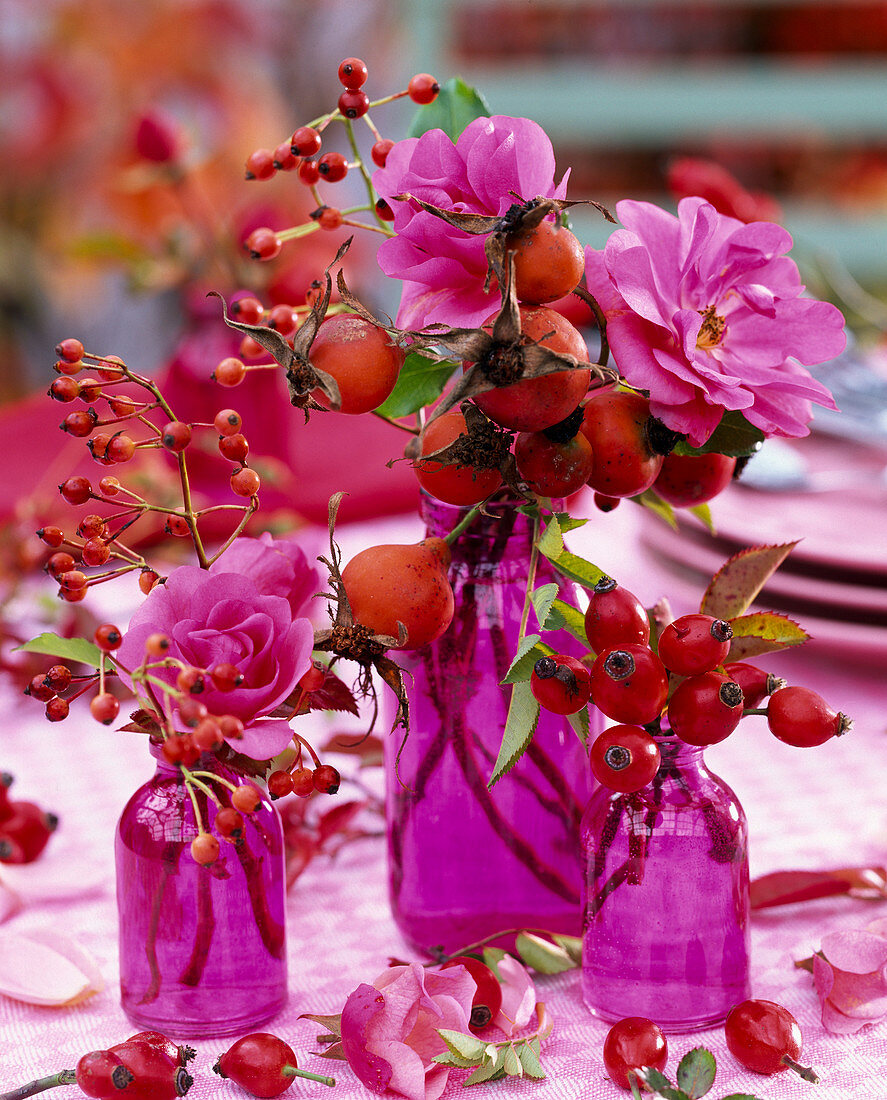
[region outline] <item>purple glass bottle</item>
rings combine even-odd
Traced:
[[[586,752],[567,720],[544,711],[525,757],[491,789],[486,789],[502,740],[511,688],[499,685],[516,651],[532,544],[532,523],[511,504],[490,507],[496,518],[480,516],[455,543],[449,575],[455,594],[455,619],[441,639],[411,656],[406,680],[411,709],[410,733],[398,758],[398,738],[387,738],[387,802],[390,899],[394,917],[406,941],[422,952],[440,946],[448,952],[504,929],[533,927],[578,934],[580,926],[581,866],[579,858],[579,822],[591,786]],[[423,496],[422,511],[429,535],[444,536],[466,512]],[[542,558],[536,573],[536,586],[555,579]],[[553,635],[545,640],[572,653],[572,638]]]
[[[661,753],[660,770],[648,786],[634,794],[622,795],[600,786],[591,798],[582,820],[582,846],[586,863],[582,979],[583,998],[592,1012],[608,1022],[635,1015],[652,1018],[666,1031],[685,1032],[721,1024],[732,1006],[749,996],[749,884],[746,817],[733,791],[705,767],[700,748],[689,746],[671,735],[657,738]]]
[[[132,796],[121,814],[115,844],[117,883],[121,999],[124,1012],[138,1026],[188,1038],[244,1033],[271,1018],[286,1003],[285,880],[282,828],[277,810],[265,799],[253,814],[244,814],[244,838],[234,843],[222,842],[219,860],[204,867],[191,858],[190,843],[197,834],[193,806],[177,767],[167,764],[152,744],[152,753],[158,761],[155,775]],[[212,772],[236,784],[244,780],[207,753],[191,770]],[[195,792],[205,826],[211,831],[217,807],[202,791]],[[227,787],[209,781],[223,806],[231,804]]]

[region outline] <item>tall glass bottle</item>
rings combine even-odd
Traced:
[[[223,841],[219,860],[204,867],[193,861],[189,847],[197,832],[194,809],[178,768],[165,762],[155,745],[151,747],[158,764],[154,776],[133,794],[120,816],[115,845],[118,905],[121,1002],[126,1015],[140,1027],[193,1038],[242,1033],[271,1018],[286,1004],[285,878],[282,829],[278,812],[265,798],[253,814],[244,814],[244,836],[231,843]],[[236,784],[244,780],[207,753],[193,769],[210,771]],[[196,795],[205,827],[211,830],[218,807],[200,790]],[[210,782],[223,806],[231,804],[227,787]]]
[[[582,842],[585,868],[582,986],[584,1000],[594,1014],[609,1022],[628,1016],[648,1016],[665,1030],[690,1031],[722,1023],[731,1007],[749,996],[749,882],[746,817],[733,791],[704,765],[703,749],[687,745],[674,736],[657,737],[661,754],[660,770],[648,786],[633,794],[619,794],[601,786],[594,792],[582,820]]]
[[[455,594],[455,615],[449,630],[435,643],[417,652],[408,667],[407,686],[411,709],[410,733],[402,749],[390,738],[387,753],[387,801],[390,898],[394,917],[405,939],[415,948],[452,950],[503,929],[533,927],[578,934],[580,923],[581,867],[579,857],[579,822],[591,786],[586,752],[567,720],[543,710],[530,747],[520,762],[489,790],[486,786],[496,760],[505,724],[511,688],[500,684],[515,654],[532,548],[532,524],[513,504],[495,506],[491,517],[480,516],[454,543],[449,577]],[[466,512],[423,496],[422,510],[429,535],[445,536]],[[539,561],[535,585],[555,579],[543,559]],[[545,640],[572,653],[572,638],[548,635]]]

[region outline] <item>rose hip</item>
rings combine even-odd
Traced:
[[[290,1087],[295,1076],[303,1077],[331,1086],[335,1085],[335,1079],[298,1069],[295,1055],[291,1047],[275,1035],[268,1033],[254,1033],[243,1037],[218,1058],[212,1070],[224,1078],[229,1078],[255,1097],[270,1098],[280,1095]]]

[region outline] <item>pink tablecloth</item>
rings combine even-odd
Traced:
[[[14,772],[18,797],[34,797],[60,814],[63,822],[45,857],[63,869],[73,866],[100,880],[95,894],[77,900],[29,906],[0,927],[0,932],[53,928],[67,932],[96,955],[107,984],[103,993],[70,1009],[34,1008],[0,996],[0,1090],[75,1064],[81,1053],[119,1041],[135,1030],[121,1013],[117,999],[116,914],[113,890],[112,843],[115,822],[127,797],[153,770],[142,738],[101,728],[85,715],[54,726],[43,722],[39,705],[5,696],[0,768]],[[817,688],[857,719],[853,734],[815,750],[793,750],[770,738],[762,719],[748,719],[738,733],[706,754],[714,767],[736,790],[750,818],[752,874],[787,868],[820,868],[887,860],[887,806],[884,799],[884,696],[876,670],[842,664],[838,653],[812,645],[808,652],[772,661],[773,667]],[[361,840],[332,861],[316,860],[297,883],[289,898],[290,1005],[269,1027],[305,1054],[302,1066],[338,1077],[337,1097],[349,1100],[371,1096],[343,1063],[326,1063],[310,1056],[317,1028],[297,1018],[300,1012],[338,1012],[348,991],[382,971],[389,955],[406,953],[387,909],[383,844],[378,840]],[[858,927],[887,912],[887,905],[840,898],[768,911],[753,917],[753,993],[785,1004],[799,1020],[805,1033],[803,1060],[817,1068],[824,1082],[811,1094],[826,1100],[887,1098],[887,1028],[882,1023],[845,1038],[824,1032],[809,974],[793,969],[792,960],[809,956],[827,930]],[[581,1003],[577,972],[538,980],[538,992],[555,1017],[555,1029],[543,1049],[546,1082],[509,1080],[489,1088],[499,1097],[604,1100],[622,1095],[606,1078],[599,1053],[607,1028],[590,1017]],[[581,547],[603,567],[627,579],[645,601],[668,591],[669,578],[635,539],[635,510],[627,508],[596,521]],[[712,1097],[743,1091],[775,1100],[804,1096],[811,1087],[788,1073],[768,1079],[741,1071],[726,1050],[721,1030],[671,1038],[670,1071],[685,1051],[701,1043],[714,1050],[720,1066]],[[229,1041],[198,1043],[193,1099],[244,1095],[211,1073],[212,1063]],[[413,520],[342,531],[346,552],[370,541],[398,541],[420,536]],[[318,1096],[323,1087],[298,1080],[286,1096]],[[444,1099],[460,1096],[463,1071],[453,1072]],[[77,1095],[76,1086],[56,1095]]]

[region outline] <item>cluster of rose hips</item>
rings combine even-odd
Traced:
[[[33,862],[41,854],[58,824],[58,816],[48,813],[31,801],[9,799],[9,790],[13,782],[13,776],[6,772],[0,772],[0,863],[12,863],[19,864]]]
[[[585,616],[585,630],[589,646],[596,656],[590,664],[569,655],[544,656],[536,662],[530,681],[534,696],[543,707],[558,714],[575,714],[590,701],[604,714],[618,723],[604,731],[593,743],[589,760],[594,776],[607,787],[628,794],[648,785],[658,771],[661,753],[650,728],[658,729],[663,712],[672,733],[689,745],[705,746],[721,742],[733,732],[745,713],[766,714],[771,732],[784,743],[798,747],[816,746],[850,729],[850,719],[830,707],[812,688],[786,687],[784,681],[747,662],[727,662],[733,631],[729,622],[702,613],[683,615],[665,626],[658,635],[656,652],[651,646],[651,622],[638,597],[606,576],[593,588]],[[766,696],[771,696],[765,711],[757,709]]]
[[[394,219],[390,206],[382,200],[345,210],[326,204],[317,188],[318,183],[336,183],[344,179],[351,170],[359,170],[367,181],[368,174],[355,141],[351,122],[362,117],[374,138],[370,157],[376,166],[383,167],[394,142],[383,138],[367,112],[371,109],[405,97],[420,105],[432,103],[440,91],[439,83],[429,74],[415,74],[404,90],[371,102],[364,89],[368,76],[367,64],[357,58],[347,58],[339,64],[338,76],[343,88],[336,109],[296,129],[289,138],[272,150],[263,148],[255,150],[246,160],[246,179],[270,180],[278,171],[294,172],[302,184],[308,187],[317,205],[306,225],[278,231],[263,227],[252,230],[243,246],[252,259],[271,260],[279,254],[284,242],[316,229],[335,230],[345,226],[375,229]],[[332,122],[345,122],[354,160],[337,151],[323,151],[324,133]],[[371,210],[379,226],[352,219],[349,215]]]
[[[220,409],[211,424],[192,424],[177,420],[156,385],[149,379],[134,372],[118,359],[87,354],[80,340],[68,338],[57,346],[56,378],[48,390],[52,398],[67,403],[79,400],[88,406],[69,413],[59,427],[69,434],[85,439],[93,460],[105,466],[127,463],[140,451],[157,449],[177,457],[183,489],[183,505],[181,510],[150,502],[111,475],[100,478],[97,491],[86,476],[74,475],[58,486],[63,499],[72,506],[83,506],[91,501],[118,509],[108,514],[90,513],[81,519],[75,535],[66,534],[57,526],[45,526],[37,532],[42,541],[56,552],[51,555],[45,569],[59,582],[61,598],[74,603],[85,598],[88,587],[138,569],[143,592],[148,593],[159,578],[140,556],[121,541],[122,534],[141,517],[153,513],[165,516],[165,532],[174,537],[191,537],[199,554],[203,553],[198,526],[200,517],[214,508],[196,512],[192,507],[185,455],[196,427],[216,432],[220,455],[235,464],[229,486],[236,496],[252,498],[247,506],[230,506],[244,520],[255,510],[260,478],[248,464],[249,443],[241,431],[241,416],[233,409]],[[129,384],[146,392],[143,400],[119,391],[119,386]],[[100,398],[108,404],[108,416],[100,417],[94,405]],[[90,363],[96,366],[96,377],[76,378]],[[105,572],[88,574],[83,569],[109,566]],[[155,425],[151,415],[166,422]]]
[[[98,686],[98,690],[90,702],[90,712],[95,720],[105,725],[112,724],[119,712],[119,699],[106,689],[106,677],[108,673],[103,662],[97,672],[75,677],[66,664],[56,664],[47,669],[46,673],[34,675],[24,693],[45,705],[45,717],[52,722],[63,721],[69,716],[71,702]],[[123,638],[121,631],[114,624],[101,624],[95,631],[93,640],[104,655],[109,655],[121,645]]]
[[[813,1071],[796,1063],[804,1040],[799,1024],[787,1009],[771,1001],[760,999],[750,999],[734,1006],[728,1015],[725,1024],[725,1036],[729,1052],[746,1068],[767,1077],[790,1068],[808,1081],[815,1083],[819,1079]],[[604,1042],[603,1055],[606,1071],[615,1085],[627,1090],[640,1083],[636,1073],[644,1067],[662,1071],[668,1061],[668,1043],[660,1027],[647,1017],[626,1017],[612,1026]]]

